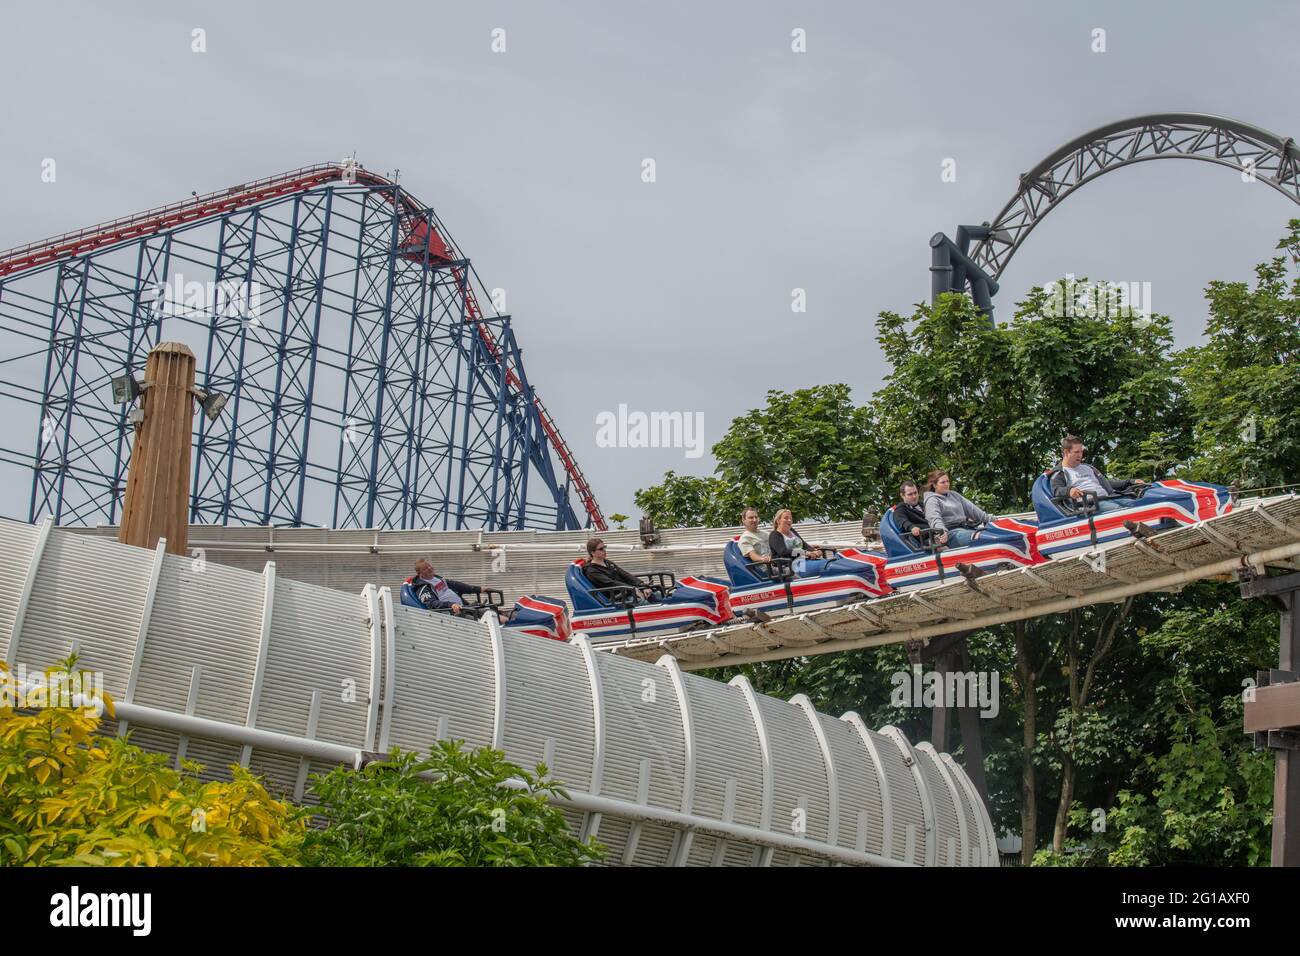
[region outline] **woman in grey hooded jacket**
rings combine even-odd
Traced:
[[[927,477],[927,491],[924,497],[924,513],[930,527],[941,533],[936,542],[958,548],[969,546],[980,529],[991,520],[991,516],[957,492],[951,490],[949,473],[942,470],[934,470]]]

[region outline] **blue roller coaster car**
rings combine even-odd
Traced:
[[[1108,543],[1131,538],[1136,534],[1144,537],[1151,533],[1191,524],[1229,512],[1235,504],[1235,491],[1228,487],[1207,483],[1170,479],[1139,486],[1112,500],[1123,506],[1118,510],[1099,513],[1094,496],[1085,495],[1083,499],[1052,498],[1048,471],[1037,478],[1032,488],[1032,498],[1038,521],[1037,545],[1044,558],[1055,558]]]

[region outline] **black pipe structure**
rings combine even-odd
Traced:
[[[1238,171],[1268,185],[1300,205],[1300,152],[1294,140],[1234,119],[1209,114],[1172,112],[1147,115],[1110,123],[1069,141],[1020,177],[1018,190],[990,224],[957,227],[955,242],[940,232],[931,237],[931,300],[933,304],[943,292],[969,292],[978,307],[993,319],[992,297],[998,290],[997,280],[1034,227],[1066,197],[1085,184],[1114,169],[1157,159],[1191,159],[1218,164]],[[968,251],[971,240],[977,243]]]

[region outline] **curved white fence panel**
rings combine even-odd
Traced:
[[[205,777],[224,777],[233,763],[250,767],[286,798],[311,802],[307,775],[391,746],[426,753],[437,739],[460,739],[472,746],[495,745],[527,770],[542,762],[570,794],[554,800],[576,833],[600,840],[614,865],[997,865],[988,815],[960,767],[925,744],[914,749],[894,727],[875,733],[852,713],[839,720],[817,713],[804,695],[787,702],[757,694],[743,677],[724,685],[686,672],[670,654],[653,663],[594,652],[583,640],[563,643],[503,632],[494,620],[477,624],[395,605],[387,587],[349,594],[280,577],[270,562],[259,573],[118,544],[105,538],[0,521],[0,640],[7,660],[32,671],[78,651],[81,666],[100,672],[119,705],[119,728],[143,746],[203,763]]]

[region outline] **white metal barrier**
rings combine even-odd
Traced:
[[[595,836],[609,849],[608,862],[638,865],[996,865],[988,816],[961,769],[926,746],[912,748],[893,727],[876,734],[851,713],[838,720],[815,712],[805,697],[788,703],[758,694],[741,678],[727,685],[685,672],[671,654],[651,662],[594,652],[584,641],[561,643],[502,631],[494,619],[474,624],[395,605],[390,588],[369,586],[354,595],[285,578],[268,562],[260,574],[203,560],[124,546],[97,536],[0,520],[0,649],[6,662],[40,669],[78,648],[79,666],[103,672],[106,689],[119,701],[118,722],[142,746],[199,761],[216,778],[232,763],[247,765],[283,795],[303,800],[307,775],[391,746],[427,753],[435,738],[501,747],[511,761],[527,768],[544,761],[571,794],[558,804],[578,834]]]

